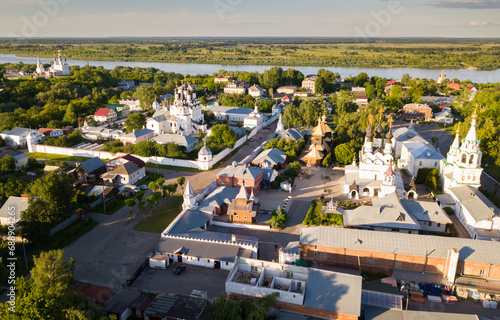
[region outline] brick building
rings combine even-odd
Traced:
[[[430,121],[433,115],[432,110],[432,108],[426,105],[422,104],[410,103],[412,104],[407,104],[403,106],[403,118],[407,120],[417,120]]]
[[[217,186],[240,187],[244,185],[248,193],[252,190],[256,195],[261,189],[261,183],[264,179],[264,170],[259,168],[251,167],[247,167],[246,165],[240,166],[233,163],[232,165],[227,167],[217,174],[216,178]]]
[[[357,269],[371,273],[382,272],[390,274],[395,270],[413,271],[420,273],[427,273],[442,277],[443,282],[447,281],[451,284],[459,284],[455,281],[458,277],[462,283],[475,282],[478,289],[482,282],[489,286],[500,287],[500,262],[500,243],[493,241],[482,241],[467,239],[420,235],[326,227],[314,227],[301,230],[300,241],[300,257],[320,264]]]

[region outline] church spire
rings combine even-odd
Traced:
[[[465,139],[467,141],[470,143],[475,143],[478,139],[477,140],[476,125],[476,121],[478,117],[477,112],[477,104],[474,111],[474,114],[470,117],[472,118],[471,125],[470,129]]]
[[[278,122],[276,130],[277,133],[283,131],[284,131],[284,126],[282,118],[282,114],[280,113]]]
[[[460,124],[461,124],[459,121],[458,126],[456,131],[456,135],[451,147],[453,149],[459,149],[459,144]]]

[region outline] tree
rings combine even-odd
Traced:
[[[173,183],[175,184],[171,184],[167,185],[167,189],[168,193],[169,196],[173,194],[174,194],[177,189],[177,184]]]
[[[318,94],[324,94],[328,92],[328,84],[327,80],[322,77],[318,77],[315,82],[315,93]]]
[[[38,163],[36,159],[32,157],[28,157],[28,161],[27,163],[29,168],[36,168],[38,165]]]
[[[263,72],[265,73],[260,74],[259,79],[259,83],[266,89],[274,88],[275,89],[279,87],[282,83],[283,81],[282,76],[283,72],[282,68],[278,67],[273,67],[270,69]]]
[[[49,240],[51,227],[55,225],[59,219],[59,212],[54,213],[55,209],[50,206],[47,202],[41,199],[30,200],[27,210],[22,212],[20,222],[27,239],[36,245],[40,245]]]
[[[337,146],[334,150],[335,155],[336,159],[339,164],[346,165],[350,163],[352,163],[353,159],[356,155],[356,152],[354,148],[348,143],[342,143]]]
[[[236,143],[237,139],[235,132],[226,124],[218,124],[213,126],[211,132],[213,133],[206,139],[208,147],[214,152],[214,150],[221,150],[221,146],[226,147],[232,148]]]
[[[150,214],[152,215],[153,210],[156,200],[155,202],[155,197],[152,195],[146,198],[148,206],[149,206],[150,210]]]
[[[138,205],[137,203],[139,211],[143,214],[144,219],[146,218],[145,214],[146,202],[143,200],[139,200]]]
[[[14,171],[16,167],[15,166],[15,160],[12,156],[7,154],[0,160],[0,170],[3,171]]]
[[[61,222],[66,216],[66,211],[74,196],[75,190],[72,186],[73,182],[73,178],[65,173],[60,173],[52,172],[39,179],[37,179],[31,187],[29,194],[33,197],[37,196],[44,200],[54,211],[58,216],[53,221]]]
[[[137,190],[136,197],[139,203],[143,198],[144,194],[144,191],[143,190],[139,190],[138,192]]]
[[[125,125],[127,129],[127,133],[133,132],[135,130],[139,130],[146,126],[146,119],[144,114],[142,113],[134,113],[130,115],[129,116],[125,121]]]
[[[153,86],[149,85],[142,85],[144,86],[139,86],[136,90],[133,96],[139,99],[141,106],[143,110],[150,108],[155,100],[156,100],[157,95]]]
[[[370,81],[370,79],[368,75],[365,73],[363,72],[359,74],[353,79],[353,83],[357,86],[363,86],[365,83]]]
[[[327,167],[333,163],[333,161],[331,153],[330,153],[323,159],[322,164],[325,167]]]
[[[129,210],[130,215],[130,219],[133,219],[131,218],[133,217],[132,210],[136,203],[135,199],[131,198],[129,198],[125,200],[125,205],[129,207],[130,211]]]
[[[185,178],[184,176],[181,176],[177,178],[177,181],[179,185],[181,188],[182,191],[183,189],[183,184],[184,184],[186,179]]]
[[[69,262],[63,259],[63,250],[53,250],[46,252],[42,252],[39,257],[34,257],[34,265],[35,265],[31,271],[34,289],[42,291],[49,294],[65,293],[69,291],[69,287],[73,280],[73,274],[75,261],[71,258]]]
[[[268,309],[276,303],[277,294],[275,293],[253,300],[245,299],[234,301],[228,298],[226,294],[221,295],[215,300],[213,311],[210,313],[209,318],[217,320],[265,320],[267,317]]]

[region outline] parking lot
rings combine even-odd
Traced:
[[[171,293],[188,296],[195,289],[207,292],[208,299],[212,299],[217,297],[225,292],[225,281],[230,271],[218,269],[213,269],[189,265],[186,265],[186,269],[180,276],[173,273],[175,263],[165,269],[156,269],[146,268],[132,286],[148,292],[163,293]]]

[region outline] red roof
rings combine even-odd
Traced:
[[[39,130],[42,134],[46,134],[47,132],[47,134],[51,133],[54,129],[48,128],[40,128]]]
[[[388,168],[385,173],[385,175],[391,176],[395,174],[394,173],[392,167],[392,162],[391,162]]]
[[[121,156],[115,158],[111,160],[122,159],[126,160],[135,164],[140,168],[142,168],[145,166],[145,162],[140,159],[133,156],[129,154]]]
[[[290,100],[290,97],[287,95],[286,95],[281,99],[284,100]]]
[[[390,80],[387,81],[387,86],[392,85],[398,84],[398,81]]]
[[[112,109],[103,108],[99,108],[95,114],[95,116],[107,116]]]

